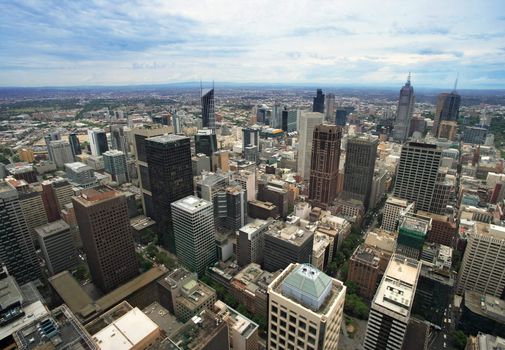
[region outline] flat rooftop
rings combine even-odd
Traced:
[[[5,325],[0,327],[0,340],[2,340],[29,324],[34,320],[49,315],[47,308],[43,305],[41,301],[37,301],[24,307],[23,306],[24,315],[16,320]]]
[[[481,222],[476,222],[476,233],[483,236],[502,240],[505,239],[505,227]]]
[[[35,228],[35,231],[40,237],[45,238],[50,236],[56,234],[69,230],[70,230],[70,226],[64,221],[62,220],[58,220]]]
[[[426,221],[422,219],[413,217],[405,217],[402,221],[399,227],[399,230],[403,228],[406,229],[422,233],[427,233],[429,229],[429,222]]]
[[[165,134],[163,135],[155,136],[147,138],[146,141],[154,142],[163,144],[167,143],[171,143],[176,141],[185,140],[189,140],[189,138],[184,136],[172,134]]]
[[[154,302],[145,308],[144,308],[143,312],[166,333],[168,337],[173,336],[184,324],[178,321],[176,317],[173,315],[166,309],[157,302]]]
[[[397,197],[391,196],[386,200],[386,204],[389,204],[397,206],[406,207],[408,206],[408,201]]]
[[[111,188],[103,186],[100,186],[83,190],[79,196],[72,197],[84,206],[91,206],[98,203],[112,199],[117,197],[124,196],[124,194]]]
[[[489,295],[485,295],[470,291],[465,291],[464,298],[464,303],[467,308],[474,313],[479,315],[493,320],[499,323],[505,323],[505,301],[496,297]]]
[[[279,225],[274,225],[270,227],[266,234],[273,237],[283,240],[295,245],[300,246],[308,240],[313,236],[312,232],[301,227],[295,225],[291,225],[287,224],[289,225],[279,227]]]
[[[171,206],[178,208],[186,212],[195,213],[207,208],[212,207],[212,203],[195,196],[191,195],[172,203]]]
[[[67,168],[73,171],[74,172],[82,172],[86,171],[93,170],[91,167],[81,162],[75,162],[71,163],[67,163],[65,164],[65,168]]]
[[[268,225],[268,221],[264,220],[256,219],[255,220],[247,224],[239,229],[239,231],[243,232],[249,236],[254,233],[258,230],[267,226]]]

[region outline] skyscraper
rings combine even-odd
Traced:
[[[79,140],[77,134],[73,133],[71,133],[68,138],[71,147],[72,153],[74,156],[78,155],[82,153]]]
[[[270,121],[270,126],[275,129],[282,129],[282,116],[283,108],[280,103],[275,103],[272,107],[272,111]]]
[[[324,113],[325,101],[325,96],[322,91],[321,89],[317,89],[316,96],[313,100],[313,107],[312,112]]]
[[[211,129],[215,132],[216,127],[215,124],[214,96],[214,88],[202,92],[201,96],[202,112],[202,127]]]
[[[121,193],[106,187],[98,187],[91,189],[83,190],[80,196],[72,198],[75,213],[88,263],[93,281],[104,293],[110,291],[132,279],[139,273],[133,238],[130,227],[130,220],[128,214],[128,208],[125,196]]]
[[[13,275],[20,285],[40,278],[40,268],[37,259],[32,239],[21,207],[19,202],[17,190],[6,182],[0,180],[0,260],[7,268],[10,274]]]
[[[298,174],[305,180],[309,180],[310,176],[310,166],[312,151],[312,141],[315,127],[323,122],[324,116],[322,113],[309,112],[303,111],[301,114],[299,124],[298,155]]]
[[[316,349],[337,350],[342,319],[346,288],[342,282],[330,277],[311,265],[305,264],[295,264],[291,263],[268,287],[268,349],[276,350],[295,349],[312,350]]]
[[[118,150],[110,150],[103,153],[103,158],[105,171],[112,176],[113,181],[117,182],[118,184],[122,184],[128,182],[128,175],[126,159],[125,155],[122,151]]]
[[[206,268],[217,260],[214,232],[215,231],[213,209],[212,203],[203,199],[190,195],[171,204],[172,211],[173,227],[177,256],[182,264],[191,271],[196,272],[201,276],[205,274]]]
[[[393,255],[384,274],[371,305],[364,343],[365,350],[401,350],[409,321],[413,302],[421,269],[421,263],[417,260],[404,257],[400,255]]]
[[[171,203],[193,194],[192,167],[190,143],[190,139],[187,137],[169,134],[150,138],[145,140],[145,147],[154,211],[154,218],[158,225],[160,237],[160,242],[173,253],[175,253],[175,246],[171,212]]]
[[[51,141],[61,140],[61,137],[59,133],[57,132],[50,132],[44,136],[44,138],[47,150],[48,150],[48,155],[50,160],[51,160],[52,162],[53,158],[49,145]]]
[[[400,93],[396,116],[395,123],[394,121],[393,138],[394,140],[401,143],[405,142],[408,136],[410,128],[410,123],[412,116],[414,108],[414,99],[415,99],[413,86],[411,86],[410,77],[410,72],[406,84],[401,88]]]
[[[252,128],[246,127],[242,129],[242,143],[243,151],[248,145],[252,145],[255,146],[259,148],[259,132],[260,130],[256,128]]]
[[[442,121],[457,121],[459,114],[459,110],[461,102],[461,96],[454,91],[450,93],[443,93],[438,96],[434,121],[432,134],[438,137],[439,133],[440,125]]]
[[[325,116],[325,121],[332,123],[334,122],[335,108],[335,95],[331,93],[330,93],[325,96],[325,108],[324,112]]]
[[[394,192],[394,196],[414,202],[417,210],[431,211],[441,158],[441,149],[432,144],[410,142],[403,145],[397,170]]]
[[[124,129],[123,125],[112,125],[111,128],[111,149],[122,151],[127,158],[128,155],[128,145],[124,131]]]
[[[70,143],[66,141],[62,140],[57,140],[55,141],[50,141],[49,144],[50,152],[52,156],[52,160],[59,169],[63,168],[66,163],[70,163],[74,162],[74,157]]]
[[[103,153],[109,150],[106,133],[102,130],[97,128],[94,128],[96,129],[88,130],[89,144],[91,152],[93,156],[99,156]]]
[[[345,126],[347,122],[347,115],[348,113],[346,109],[341,108],[337,108],[335,114],[335,124],[338,126]]]
[[[378,143],[378,139],[367,135],[363,135],[349,138],[347,142],[346,157],[344,172],[344,191],[359,196],[363,201],[365,209],[368,209],[369,204],[375,165]]]
[[[218,151],[216,134],[210,129],[203,129],[198,131],[195,137],[195,153],[197,154],[201,153],[206,155],[211,158],[214,152]]]
[[[337,194],[337,186],[339,167],[340,153],[340,149],[342,134],[341,128],[339,126],[322,124],[315,127],[313,135],[311,160],[310,169],[309,198],[315,206],[325,209],[332,203]]]

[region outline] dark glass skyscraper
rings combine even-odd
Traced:
[[[325,113],[324,112],[325,100],[325,96],[322,91],[321,89],[317,89],[316,97],[314,97],[313,102],[313,112]]]
[[[365,209],[367,209],[369,203],[377,151],[378,143],[378,139],[367,136],[360,136],[348,139],[346,151],[346,158],[344,170],[344,192],[356,195],[362,199]]]
[[[214,88],[204,91],[201,96],[202,112],[202,125],[204,128],[208,128],[215,131],[215,121],[214,98]]]
[[[461,96],[454,91],[450,93],[443,93],[438,96],[434,121],[433,128],[433,135],[437,136],[437,138],[439,134],[440,124],[443,121],[457,121],[459,114],[459,110],[461,102]]]
[[[170,134],[148,138],[145,140],[146,152],[150,183],[151,190],[154,209],[154,218],[158,225],[160,236],[160,241],[170,252],[175,253],[175,245],[171,212],[171,203],[193,194],[192,165],[190,143],[190,138],[182,136]]]
[[[312,149],[310,168],[309,198],[314,205],[326,209],[336,197],[337,193],[337,185],[339,168],[340,154],[340,148],[342,135],[342,131],[339,126],[322,124],[315,127],[313,134]]]
[[[111,128],[111,141],[112,149],[122,151],[127,158],[128,156],[128,148],[125,134],[124,133],[124,129],[122,125],[112,125]]]
[[[335,124],[338,126],[345,126],[347,121],[347,114],[348,114],[346,110],[341,108],[337,108],[336,111],[335,120]]]
[[[199,130],[195,136],[195,153],[197,154],[202,153],[210,157],[218,150],[217,145],[217,139],[216,135],[212,130],[208,129]]]
[[[72,153],[74,157],[82,153],[79,140],[77,134],[73,133],[69,134],[69,141],[71,148]]]

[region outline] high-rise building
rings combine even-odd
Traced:
[[[86,188],[88,187],[92,187],[96,184],[97,180],[94,174],[94,170],[89,166],[83,163],[79,162],[75,162],[73,163],[69,163],[65,164],[65,168],[66,174],[70,182],[78,186]]]
[[[51,141],[61,140],[61,134],[60,136],[59,132],[50,132],[44,136],[45,143],[48,153],[49,158],[52,162],[53,161],[53,157],[49,145]]]
[[[303,111],[300,116],[299,127],[298,152],[298,174],[305,180],[310,180],[310,167],[312,151],[313,139],[314,131],[315,127],[323,123],[324,115],[321,113],[309,112]]]
[[[124,130],[124,129],[123,125],[112,125],[111,128],[111,145],[113,150],[118,150],[122,152],[123,152],[126,157],[128,156],[128,144]]]
[[[503,297],[505,290],[505,227],[480,222],[476,222],[473,230],[467,233],[467,244],[458,277],[456,293],[462,296],[465,291],[472,291],[497,297]]]
[[[88,130],[89,145],[91,152],[93,156],[101,156],[105,152],[109,150],[106,133],[102,129],[94,128],[96,129]]]
[[[212,203],[203,199],[191,195],[171,203],[172,211],[173,227],[177,256],[182,265],[192,271],[197,272],[201,277],[208,267],[217,260],[214,232],[215,234],[213,211]]]
[[[111,150],[103,153],[103,158],[105,171],[112,176],[112,179],[119,184],[122,184],[128,182],[128,173],[127,169],[126,156],[122,151],[118,150]]]
[[[410,72],[406,84],[401,88],[400,93],[393,133],[393,139],[398,142],[402,143],[406,141],[408,137],[410,128],[410,123],[412,116],[414,108],[414,101],[415,97],[413,88],[410,81]]]
[[[454,91],[450,93],[442,93],[438,96],[437,101],[436,109],[432,131],[433,135],[438,137],[440,132],[439,132],[441,121],[457,121],[459,114],[459,110],[461,102],[461,96]]]
[[[410,318],[413,301],[416,290],[422,263],[417,260],[404,257],[400,255],[393,255],[390,261],[380,284],[371,305],[364,343],[365,350],[377,350],[381,349],[401,350],[404,340]]]
[[[154,212],[154,218],[158,226],[160,237],[160,242],[173,253],[175,253],[175,247],[174,234],[172,225],[171,204],[172,203],[193,194],[192,167],[190,143],[190,138],[171,134],[148,138],[145,142],[145,147]]]
[[[247,128],[242,128],[242,145],[243,151],[248,145],[252,145],[258,147],[259,149],[259,129],[255,128],[245,127]]]
[[[317,89],[316,96],[313,100],[313,107],[312,112],[324,113],[325,101],[325,96],[322,91],[321,89]]]
[[[0,260],[7,268],[10,274],[14,276],[18,283],[23,284],[40,278],[40,268],[37,259],[33,242],[20,204],[17,190],[8,183],[0,180]]]
[[[365,210],[368,209],[371,194],[378,143],[378,139],[374,137],[362,135],[362,136],[353,137],[348,139],[346,149],[346,158],[344,170],[344,180],[343,191],[358,196],[363,200]]]
[[[288,110],[285,108],[282,112],[282,130],[289,133],[289,132],[293,132],[297,130],[297,126],[298,112],[297,110]]]
[[[202,128],[208,128],[214,131],[216,130],[215,121],[214,98],[214,88],[207,90],[202,92],[201,98],[202,112]]]
[[[342,108],[337,108],[335,114],[335,124],[338,126],[345,126],[347,122],[347,118],[348,112],[346,109]]]
[[[49,142],[50,153],[52,154],[52,160],[59,169],[63,168],[66,163],[70,163],[74,162],[74,157],[70,143],[66,141],[62,140],[53,141]]]
[[[74,157],[77,155],[82,154],[79,138],[78,138],[77,134],[73,133],[69,134],[68,140],[70,144],[72,153]]]
[[[264,240],[264,235],[267,230],[269,225],[268,221],[257,219],[240,228],[237,232],[237,261],[240,266],[244,266],[253,263],[262,264],[263,260]]]
[[[132,139],[134,139],[133,148],[135,156],[136,168],[139,179],[138,183],[142,193],[142,203],[144,214],[149,217],[154,218],[155,214],[153,204],[151,188],[150,184],[146,150],[146,138],[157,136],[173,132],[171,127],[156,127],[152,126],[149,128],[135,128],[131,130]]]
[[[391,232],[396,232],[398,227],[398,221],[400,217],[400,212],[408,207],[409,203],[407,200],[402,199],[392,196],[390,196],[386,201],[384,208],[381,229]]]
[[[269,183],[261,182],[258,185],[257,200],[273,203],[278,209],[279,213],[282,217],[286,217],[288,213],[288,198],[289,194],[287,190],[283,188],[282,183],[278,183],[274,181],[267,182]]]
[[[60,207],[56,193],[52,182],[47,180],[42,182],[42,191],[41,195],[44,208],[48,223],[56,221],[60,219]]]
[[[203,129],[198,131],[195,137],[195,153],[197,154],[201,153],[206,155],[210,158],[214,153],[214,152],[218,151],[216,134],[210,129]]]
[[[339,168],[340,154],[340,150],[342,135],[342,131],[339,126],[322,124],[315,127],[313,135],[311,160],[310,167],[309,197],[313,205],[325,209],[333,202],[337,194],[337,185]]]
[[[321,349],[330,350],[337,350],[341,325],[343,318],[343,312],[346,288],[342,282],[330,277],[313,266],[306,264],[297,264],[291,263],[268,287],[268,349],[275,350],[300,349],[307,350]]]
[[[272,111],[270,121],[270,126],[275,129],[282,129],[282,113],[284,108],[278,103],[275,103],[272,107]]]
[[[83,190],[79,196],[72,198],[75,214],[91,274],[94,284],[104,292],[110,291],[132,279],[139,273],[133,238],[131,233],[127,202],[124,194],[106,187],[98,187],[98,188]]]
[[[70,229],[70,226],[62,220],[58,220],[36,228],[35,230],[38,236],[38,242],[46,262],[46,266],[51,276],[63,271],[71,269],[78,265],[77,252],[74,242],[74,238]]]
[[[34,152],[33,149],[29,148],[23,148],[18,150],[18,154],[22,162],[33,163],[35,160]]]
[[[410,142],[403,145],[397,170],[394,192],[394,196],[414,202],[417,210],[432,211],[432,205],[435,195],[435,188],[437,181],[441,158],[441,149],[432,144]]]
[[[257,349],[259,340],[258,324],[252,321],[223,302],[219,300],[214,304],[214,310],[218,315],[218,317],[222,317],[224,321],[228,324],[230,336],[230,348],[236,350],[250,350]]]
[[[324,111],[325,115],[325,121],[332,123],[334,122],[335,108],[335,95],[331,93],[330,93],[325,96],[325,107]]]
[[[422,249],[425,242],[428,231],[431,229],[431,218],[409,213],[404,214],[400,214],[396,252],[406,257],[417,259],[420,259]]]

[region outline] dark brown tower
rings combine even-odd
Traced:
[[[42,199],[47,217],[49,223],[60,220],[60,213],[58,200],[55,192],[52,183],[48,181],[44,181],[42,184]]]
[[[315,127],[313,135],[310,175],[309,198],[314,205],[326,209],[329,204],[334,200],[337,194],[337,184],[339,167],[340,153],[340,149],[342,134],[341,128],[339,126],[322,124]]]
[[[72,198],[76,217],[88,263],[93,281],[103,292],[107,292],[130,280],[138,274],[138,264],[135,252],[133,238],[131,234],[126,198],[123,194],[107,187],[100,187],[82,191],[80,196]]]

